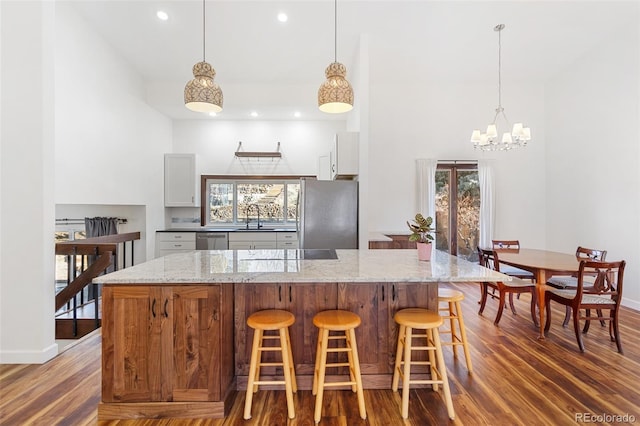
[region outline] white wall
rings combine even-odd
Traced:
[[[440,160],[470,160],[482,158],[494,159],[493,164],[496,183],[496,238],[519,239],[526,247],[544,248],[545,206],[545,142],[543,92],[541,85],[512,83],[503,92],[502,103],[511,122],[522,121],[532,129],[532,140],[528,147],[504,152],[483,153],[475,150],[469,140],[473,128],[484,128],[492,120],[497,103],[497,88],[489,82],[485,85],[470,85],[431,81],[427,84],[415,84],[371,85],[371,116],[369,156],[370,184],[370,220],[369,229],[373,231],[406,231],[406,221],[415,215],[417,207],[415,158],[434,158]]]
[[[2,172],[0,197],[2,204],[0,294],[0,362],[37,363],[46,361],[57,353],[54,335],[54,254],[55,204],[88,205],[87,212],[99,205],[109,205],[109,209],[124,205],[136,205],[147,211],[141,235],[151,234],[146,243],[146,253],[153,253],[153,231],[164,226],[163,189],[163,153],[171,151],[172,122],[145,104],[143,80],[101,39],[77,16],[66,2],[0,2],[2,22],[1,53],[2,60],[1,91],[2,145],[1,168]],[[21,328],[15,328],[15,318],[20,318]]]
[[[627,260],[623,303],[640,310],[640,177],[638,173],[640,154],[640,28],[637,23],[622,28],[608,40],[596,46],[572,65],[549,81],[545,88],[546,97],[545,102],[548,140],[547,145],[547,245],[549,249],[571,253],[578,245],[608,250],[607,260]]]
[[[141,233],[140,245],[145,246],[150,259],[154,249],[155,230],[164,228],[164,168],[164,152],[171,152],[172,121],[144,103],[145,88],[143,79],[80,18],[68,3],[62,1],[57,7],[56,48],[56,110],[55,199],[57,204],[102,205],[135,205],[146,206],[146,218]]]
[[[280,174],[284,175],[297,174],[318,175],[318,156],[322,153],[328,152],[336,132],[346,129],[344,121],[224,121],[213,118],[209,120],[185,120],[173,122],[173,153],[198,153],[198,174]],[[279,141],[282,159],[240,159],[233,156],[242,140],[242,151],[276,151]]]
[[[1,17],[0,54],[2,64],[0,109],[1,135],[1,177],[0,198],[2,206],[0,251],[2,268],[0,272],[0,363],[42,363],[57,354],[57,346],[54,341],[54,261],[53,161],[54,107],[53,49],[55,12],[52,2],[0,2]]]

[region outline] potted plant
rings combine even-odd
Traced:
[[[407,221],[407,224],[412,233],[409,237],[409,241],[417,242],[418,256],[418,260],[428,261],[430,260],[432,249],[432,242],[434,238],[432,234],[435,233],[435,229],[432,228],[433,218],[429,216],[425,218],[422,214],[417,213],[413,221]]]

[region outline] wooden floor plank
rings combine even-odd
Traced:
[[[449,347],[444,348],[456,419],[449,421],[442,394],[429,388],[411,389],[408,420],[403,420],[400,415],[401,393],[388,390],[365,390],[367,420],[360,419],[356,396],[351,391],[325,390],[321,425],[422,426],[432,424],[471,425],[576,425],[576,414],[585,413],[591,414],[632,415],[640,423],[640,335],[640,313],[623,307],[620,320],[624,355],[617,354],[615,343],[610,342],[607,328],[594,323],[585,338],[586,353],[579,352],[572,326],[563,328],[564,308],[552,305],[552,327],[547,339],[539,341],[529,314],[529,295],[524,295],[515,301],[518,314],[514,315],[506,308],[499,326],[493,326],[497,302],[489,300],[483,316],[478,315],[479,286],[475,284],[450,284],[467,295],[462,303],[474,371],[469,375],[461,349],[455,360]],[[44,365],[0,365],[0,424],[4,426],[42,425],[159,426],[314,425],[313,416],[315,398],[310,391],[298,391],[294,397],[296,419],[288,419],[284,391],[259,391],[254,397],[251,420],[243,420],[245,393],[238,392],[227,418],[211,420],[151,420],[97,421],[97,404],[100,399],[101,337],[99,330]]]

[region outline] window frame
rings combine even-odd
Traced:
[[[249,183],[254,184],[267,183],[283,183],[285,186],[285,194],[287,191],[287,184],[298,183],[301,178],[310,178],[315,179],[315,176],[301,175],[201,175],[200,198],[201,196],[201,215],[200,222],[202,226],[236,227],[245,225],[245,222],[238,222],[238,198],[234,194],[233,205],[233,222],[223,223],[213,223],[209,222],[208,181],[213,181],[223,183],[229,183],[233,184],[234,193],[237,192],[237,183]],[[285,196],[284,214],[285,216],[284,222],[278,223],[278,226],[292,226],[294,222],[286,220],[286,211],[287,206],[286,201],[287,197]]]

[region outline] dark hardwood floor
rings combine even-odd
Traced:
[[[564,309],[552,304],[552,327],[546,341],[539,341],[528,313],[527,295],[516,301],[517,317],[506,308],[499,327],[493,325],[497,301],[488,301],[484,316],[478,316],[479,286],[474,284],[451,285],[466,293],[463,307],[474,372],[469,376],[460,347],[458,360],[454,360],[449,347],[445,351],[456,416],[456,421],[449,421],[440,393],[425,388],[411,391],[408,421],[403,421],[399,412],[400,396],[390,390],[366,390],[367,420],[359,419],[356,397],[350,391],[326,391],[321,425],[437,425],[446,424],[469,425],[569,425],[583,423],[608,424],[640,423],[640,313],[623,307],[620,320],[624,355],[618,354],[614,343],[610,342],[607,328],[594,323],[585,339],[586,353],[580,353],[571,327],[563,328]],[[0,425],[186,425],[313,425],[314,398],[309,391],[300,391],[295,395],[296,419],[287,420],[284,391],[259,391],[254,398],[252,420],[242,420],[244,393],[238,392],[228,419],[192,421],[164,420],[97,421],[97,405],[100,399],[100,335],[99,330],[44,365],[0,365]],[[595,416],[625,416],[634,417],[620,418],[609,417],[599,419]]]

